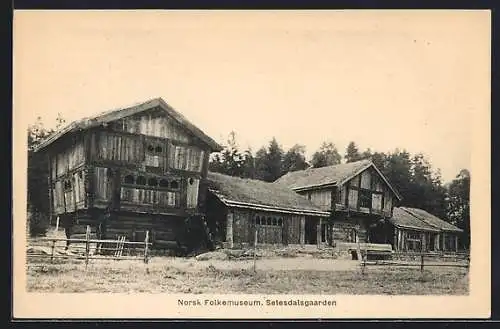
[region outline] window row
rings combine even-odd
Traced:
[[[155,187],[175,189],[180,189],[180,182],[176,179],[172,179],[162,178],[158,179],[157,177],[146,177],[141,175],[137,176],[130,174],[123,177],[123,183],[129,185],[144,186]]]
[[[255,218],[255,224],[258,225],[277,226],[283,226],[283,218],[279,217],[275,217],[257,216]]]

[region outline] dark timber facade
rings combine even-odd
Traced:
[[[327,243],[332,245],[338,242],[355,242],[388,244],[392,241],[391,225],[385,220],[392,216],[394,204],[401,199],[399,193],[391,186],[387,180],[371,161],[364,160],[356,162],[319,168],[313,168],[300,171],[291,172],[278,179],[274,184],[285,186],[306,197],[321,209],[330,213],[330,220],[322,224],[321,231]]]
[[[222,150],[219,145],[161,99],[157,98],[144,103],[73,122],[41,143],[36,150],[47,155],[49,162],[49,177],[51,216],[60,218],[60,225],[65,228],[67,236],[85,232],[85,226],[90,225],[92,232],[100,238],[114,238],[119,235],[133,241],[144,241],[145,232],[149,231],[153,246],[178,245],[184,237],[187,222],[192,221],[202,225],[201,219],[205,211],[207,169],[210,152]]]

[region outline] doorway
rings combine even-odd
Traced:
[[[306,217],[305,222],[305,244],[317,244],[317,233],[319,221],[317,218],[311,217]]]

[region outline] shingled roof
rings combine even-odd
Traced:
[[[35,151],[38,151],[46,147],[64,135],[81,130],[84,130],[101,125],[130,116],[154,108],[160,108],[164,111],[179,124],[196,137],[205,143],[214,151],[221,151],[222,147],[221,146],[192,123],[180,113],[174,109],[161,98],[155,98],[144,102],[113,110],[102,112],[94,116],[85,118],[72,122],[60,130],[53,134],[36,146]]]
[[[435,227],[430,225],[419,219],[412,214],[401,207],[395,207],[393,210],[393,214],[391,218],[387,219],[395,226],[401,228],[412,229],[420,231],[439,232],[440,230]]]
[[[209,172],[208,177],[209,191],[213,194],[226,205],[230,207],[237,207],[271,211],[328,217],[331,214],[322,210],[313,204],[307,199],[288,188],[259,180],[247,179],[225,175],[219,173]]]
[[[402,199],[400,195],[391,185],[371,160],[362,160],[359,161],[335,165],[317,168],[309,168],[304,170],[289,172],[274,182],[275,184],[285,186],[294,190],[300,190],[328,186],[338,186],[343,184],[350,179],[370,167],[373,167],[397,197],[398,199]]]
[[[463,230],[449,223],[422,209],[406,207],[399,207],[409,213],[423,222],[440,230],[450,232],[463,232]]]

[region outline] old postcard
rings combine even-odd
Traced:
[[[484,318],[490,315],[490,11],[366,11],[32,11],[14,11],[13,117],[14,121],[14,255],[14,318],[229,318],[262,319],[285,318]]]

